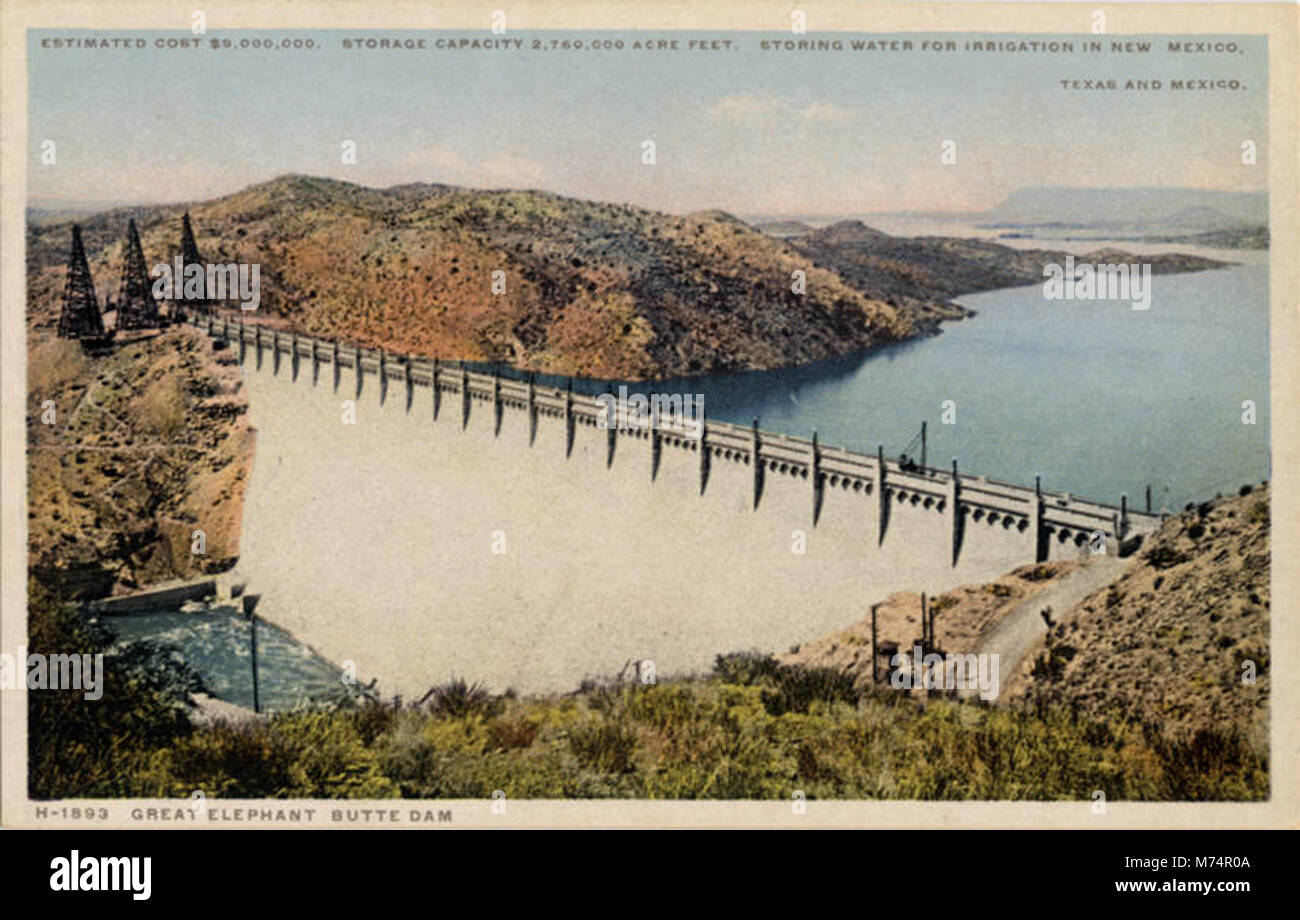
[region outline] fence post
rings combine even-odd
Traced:
[[[877,614],[878,604],[871,604],[871,645],[872,667],[872,679],[873,685],[878,683],[878,661],[877,638]]]
[[[259,595],[249,595],[245,594],[242,598],[242,604],[246,614],[249,618],[250,628],[250,657],[253,691],[254,713],[260,713],[259,677],[257,661],[256,620],[255,608],[259,599]]]
[[[761,443],[759,431],[759,421],[757,416],[752,419],[751,438],[752,471],[753,475],[752,489],[753,509],[757,509],[760,499],[763,470],[761,455]]]

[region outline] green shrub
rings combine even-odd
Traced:
[[[35,799],[135,795],[134,776],[145,768],[152,753],[185,737],[191,732],[188,693],[203,687],[196,674],[168,650],[146,643],[135,643],[118,652],[108,653],[113,638],[107,630],[84,621],[71,605],[33,581],[29,585],[28,653],[44,654],[105,654],[100,699],[87,701],[83,690],[42,690],[28,693],[29,794]]]
[[[185,798],[199,789],[214,797],[353,798],[487,798],[500,789],[510,798],[786,799],[798,788],[811,799],[866,799],[1087,801],[1097,788],[1111,800],[1260,801],[1269,795],[1267,751],[1256,750],[1243,736],[1214,729],[1179,737],[1119,715],[1086,717],[1040,700],[1024,706],[990,706],[962,701],[932,700],[922,704],[882,687],[858,696],[848,676],[837,671],[783,666],[766,654],[719,655],[715,677],[664,681],[649,686],[597,686],[577,694],[503,700],[461,680],[444,686],[431,707],[399,710],[373,704],[292,712],[246,723],[189,727],[183,700],[187,679],[181,673],[138,673],[119,686],[121,710],[92,708],[50,693],[33,693],[31,788],[40,796],[151,796]],[[98,641],[89,627],[64,608],[34,601],[32,648],[66,648],[72,643]],[[1075,650],[1055,645],[1034,673],[1049,677],[1065,666]],[[1266,670],[1266,649],[1241,649]]]
[[[857,694],[852,677],[841,671],[829,668],[781,667],[774,676],[775,687],[770,690],[765,689],[762,695],[763,704],[770,714],[776,716],[791,712],[806,713],[813,702],[857,704]]]
[[[782,667],[771,655],[758,652],[751,651],[720,654],[715,657],[714,673],[726,683],[744,685],[752,685],[762,679],[774,677]]]
[[[486,688],[477,683],[469,684],[462,678],[455,678],[447,683],[433,689],[429,705],[432,712],[444,716],[461,717],[476,714],[488,717],[495,714],[499,705]]]
[[[1153,567],[1160,570],[1166,569],[1186,562],[1190,559],[1186,554],[1166,544],[1162,544],[1149,550],[1145,556],[1146,561]]]
[[[1057,570],[1053,566],[1045,564],[1040,564],[1017,572],[1018,576],[1024,580],[1034,582],[1046,580],[1053,578],[1057,574]]]
[[[489,726],[488,730],[493,746],[502,750],[510,750],[526,748],[532,745],[536,738],[539,730],[537,724],[521,719],[498,719]]]
[[[569,734],[569,746],[582,767],[604,773],[626,773],[633,769],[632,758],[637,746],[638,737],[634,729],[617,723],[597,722],[575,727]]]

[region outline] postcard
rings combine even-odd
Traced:
[[[19,3],[3,9],[3,627],[0,633],[3,824],[20,827],[1284,827],[1297,822],[1295,758],[1297,395],[1295,7],[1263,4],[660,4],[227,4],[219,9]]]

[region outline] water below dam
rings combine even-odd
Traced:
[[[117,646],[144,639],[175,648],[200,677],[211,696],[252,710],[254,702],[251,662],[252,646],[249,620],[233,611],[219,609],[195,612],[164,611],[105,617],[104,622],[115,634]],[[258,620],[256,638],[258,662],[258,701],[262,712],[282,711],[338,699],[348,693],[339,669],[275,625]]]

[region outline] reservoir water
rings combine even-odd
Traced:
[[[756,416],[763,428],[806,437],[815,429],[823,443],[871,452],[881,443],[887,455],[897,456],[928,421],[928,465],[944,467],[956,456],[962,469],[1012,483],[1030,483],[1041,474],[1044,487],[1117,504],[1122,492],[1140,507],[1146,484],[1152,485],[1153,510],[1174,509],[1269,477],[1269,325],[1268,266],[1255,253],[1215,253],[1220,259],[1250,258],[1252,263],[1199,273],[1154,276],[1150,309],[1135,311],[1127,301],[1046,301],[1040,284],[961,297],[959,302],[978,312],[972,319],[944,324],[942,333],[870,353],[785,370],[728,374],[628,384],[630,392],[702,393],[708,417],[747,425]],[[1243,401],[1255,402],[1255,424],[1243,424]],[[952,400],[954,423],[943,424],[944,402]]]

